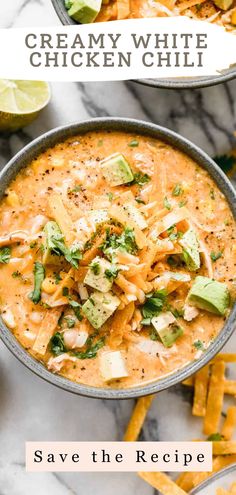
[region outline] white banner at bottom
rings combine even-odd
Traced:
[[[170,18],[133,19],[66,27],[0,29],[0,78],[57,81],[105,81],[150,78],[183,78],[215,75],[235,64],[236,72],[236,36],[227,32],[220,26],[179,16]]]
[[[29,472],[51,472],[62,471],[67,472],[71,471],[86,472],[118,472],[157,471],[182,472],[180,471],[209,472],[212,470],[212,442],[26,442],[26,470]]]

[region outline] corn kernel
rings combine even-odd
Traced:
[[[231,19],[231,23],[234,25],[236,25],[236,9],[235,9],[232,14]]]
[[[48,294],[53,294],[56,290],[57,287],[56,286],[55,280],[52,279],[48,277],[47,278],[46,277],[42,283],[42,290]]]
[[[9,206],[15,207],[20,205],[20,202],[18,194],[14,191],[9,191],[7,195],[6,201]]]

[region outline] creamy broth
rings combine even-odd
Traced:
[[[125,388],[156,380],[181,368],[201,355],[221,330],[230,311],[229,293],[232,301],[235,296],[234,281],[235,267],[235,224],[227,202],[208,174],[186,155],[164,142],[140,135],[102,131],[76,136],[47,150],[20,172],[10,185],[1,203],[0,244],[0,297],[2,318],[24,348],[50,370],[77,382],[94,386]],[[194,295],[192,289],[198,276],[217,281],[224,307],[220,309],[218,302],[199,301],[199,293]],[[114,185],[114,168],[122,158],[128,166],[123,175],[124,184]],[[104,308],[109,306],[110,315],[100,327],[98,319]],[[194,246],[186,247],[186,232],[194,236]],[[49,239],[51,226],[56,224],[60,233]],[[110,164],[115,153],[115,160],[115,165]],[[55,247],[49,249],[50,239]],[[163,325],[163,315],[168,321]]]

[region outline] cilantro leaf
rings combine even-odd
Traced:
[[[183,194],[183,190],[180,183],[179,183],[173,188],[172,195],[173,196],[179,196]]]
[[[0,250],[0,263],[6,264],[9,263],[11,255],[11,251],[10,247],[2,247]]]
[[[166,302],[167,294],[166,290],[162,289],[164,290],[159,290],[146,295],[146,300],[144,304],[141,309],[143,319],[141,323],[145,325],[149,325],[151,323],[151,319],[154,317],[159,315],[163,309],[164,306]]]
[[[35,262],[34,265],[34,289],[32,293],[29,296],[29,297],[35,305],[36,304],[41,300],[41,286],[43,281],[45,277],[45,270],[43,264],[39,262]]]
[[[219,259],[221,258],[223,253],[220,251],[216,253],[212,251],[210,255],[211,258],[213,262],[215,262]]]
[[[67,352],[67,350],[65,346],[63,334],[59,332],[56,332],[52,337],[50,341],[50,349],[53,354],[57,356],[65,352]]]

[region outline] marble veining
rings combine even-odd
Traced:
[[[39,474],[26,474],[24,467],[24,441],[29,440],[110,440],[121,440],[133,406],[133,401],[109,401],[81,398],[55,388],[34,375],[17,361],[0,342],[0,495],[57,495],[130,495],[134,493],[141,495],[155,495],[155,491],[132,473],[120,474],[47,473]],[[229,151],[236,143],[234,132],[236,128],[236,81],[201,90],[168,91],[149,88],[130,81],[128,82],[96,83],[52,83],[52,102],[31,126],[14,134],[0,136],[0,169],[4,166],[13,155],[37,136],[55,127],[71,122],[97,116],[119,116],[136,118],[154,122],[168,127],[180,133],[200,146],[212,156]],[[139,440],[184,440],[199,437],[200,431],[200,420],[191,416],[192,391],[179,385],[170,390],[160,393],[153,403]],[[10,0],[1,12],[0,27],[43,26],[60,25],[50,0]],[[225,347],[232,352],[236,345],[236,336]]]

